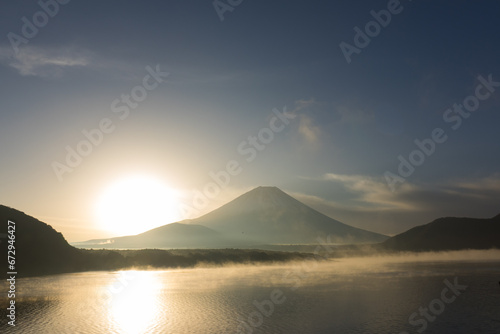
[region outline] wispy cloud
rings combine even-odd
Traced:
[[[300,115],[298,131],[302,137],[309,146],[313,148],[317,148],[320,142],[321,133],[322,133],[320,128],[314,124],[313,120],[308,116],[303,114]]]
[[[458,181],[456,184],[457,187],[463,190],[466,190],[470,193],[482,192],[487,191],[492,191],[496,192],[500,191],[500,173],[498,173],[484,178],[473,180],[466,180]]]
[[[299,138],[299,145],[305,149],[314,151],[324,148],[324,143],[328,142],[330,147],[339,145],[338,143],[332,144],[332,133],[339,132],[345,133],[347,124],[348,124],[347,131],[354,126],[363,126],[373,124],[375,119],[372,111],[354,107],[347,107],[343,105],[336,106],[332,103],[318,101],[314,98],[302,99],[295,102],[295,107],[293,112],[297,117],[298,121],[296,130]]]
[[[443,208],[444,207],[460,206],[481,200],[491,200],[500,198],[500,175],[494,175],[482,178],[472,179],[457,181],[446,181],[436,184],[414,184],[407,182],[401,187],[401,192],[396,194],[390,191],[383,179],[362,175],[347,175],[328,173],[322,177],[323,180],[341,183],[346,189],[355,195],[357,206],[352,209],[365,210],[365,209],[374,210],[402,210],[411,211],[426,210],[432,208],[436,208],[435,202],[438,198]]]
[[[9,47],[3,46],[0,49],[0,63],[15,69],[23,76],[55,77],[59,77],[63,75],[65,69],[73,67],[85,67],[89,65],[91,60],[91,53],[84,50],[77,50],[71,47],[47,48],[43,48],[31,46],[27,46],[20,49],[16,55]]]
[[[466,180],[450,180],[439,183],[412,184],[406,181],[397,193],[391,192],[382,178],[373,177],[365,175],[354,175],[327,173],[318,178],[305,178],[308,182],[315,181],[325,184],[331,183],[336,192],[334,201],[322,196],[300,193],[292,193],[293,196],[332,217],[354,226],[388,234],[400,233],[414,226],[424,224],[442,216],[460,216],[484,218],[492,217],[500,212],[500,174],[477,178],[470,178]]]
[[[409,211],[419,209],[411,203],[400,201],[390,190],[383,179],[364,175],[346,175],[340,174],[328,173],[323,176],[324,181],[340,182],[351,194],[355,194],[355,201],[356,205],[352,209],[361,210],[411,210]],[[416,186],[405,182],[401,190],[402,193],[414,191]]]
[[[436,218],[445,215],[486,216],[500,213],[500,175],[497,174],[481,178],[472,178],[465,180],[444,181],[437,184],[414,184],[406,182],[397,194],[390,191],[383,179],[364,175],[351,175],[328,173],[315,180],[322,182],[335,182],[344,189],[345,194],[337,197],[344,198],[343,200],[330,201],[321,198],[303,194],[296,194],[299,196],[323,207],[355,214],[371,213],[382,214],[413,214],[417,215],[425,213]]]
[[[295,101],[295,108],[293,112],[298,118],[298,126],[297,130],[304,145],[309,149],[317,149],[321,143],[321,137],[323,136],[323,132],[320,127],[315,121],[312,114],[313,110],[322,105],[313,98],[309,99],[310,100],[303,99]]]
[[[309,100],[305,99],[300,99],[296,101],[295,102],[295,111],[298,111],[296,112],[307,110],[311,108],[320,104],[320,103],[315,100],[314,98],[310,98]]]

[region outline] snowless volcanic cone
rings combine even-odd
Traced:
[[[328,235],[330,241],[336,243],[357,243],[380,242],[388,238],[383,235],[352,227],[329,217],[315,210],[295,199],[276,187],[258,187],[244,194],[223,206],[203,216],[191,221],[191,223],[205,226],[231,237],[250,242],[273,244],[309,244],[318,243],[318,237],[326,238]]]

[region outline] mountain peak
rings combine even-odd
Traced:
[[[279,188],[275,186],[259,186],[251,190],[246,193],[241,195],[242,196],[248,195],[253,193],[268,194],[273,194],[277,195],[286,196],[290,196],[287,194]]]
[[[248,209],[254,210],[258,208],[262,208],[295,207],[301,203],[277,187],[273,186],[260,186],[243,194],[225,206],[234,207],[232,208],[239,212],[248,211]]]
[[[316,243],[318,237],[330,236],[337,242],[362,242],[381,241],[387,239],[383,235],[359,229],[346,225],[315,210],[274,186],[259,186],[240,196],[219,208],[192,221],[190,223],[208,227],[216,231],[234,237],[243,238],[264,243]]]
[[[277,187],[275,186],[259,186],[257,187],[242,195],[242,196],[247,194],[254,193],[271,193],[287,195],[288,196],[287,194]]]
[[[281,190],[278,187],[274,186],[259,186],[253,189],[255,190],[259,189],[264,190]]]

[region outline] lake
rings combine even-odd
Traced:
[[[196,333],[377,333],[500,333],[500,251],[473,251],[403,256],[352,258],[259,266],[239,265],[221,267],[166,270],[136,270],[109,272],[90,272],[19,279],[16,283],[16,327],[7,326],[7,295],[2,292],[0,333],[97,333],[177,333],[181,334]],[[9,288],[4,281],[0,287],[6,292]]]

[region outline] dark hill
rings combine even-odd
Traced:
[[[2,250],[2,254],[7,254],[8,238],[8,220],[13,221],[15,228],[14,232],[15,238],[14,246],[15,248],[15,269],[19,274],[28,276],[34,273],[39,274],[46,274],[72,271],[76,269],[77,263],[81,257],[79,250],[68,244],[64,237],[50,226],[24,213],[8,207],[0,205],[0,224],[1,228],[0,239],[0,247]],[[8,270],[3,270],[5,274]]]
[[[500,215],[487,219],[446,217],[437,219],[432,222],[425,225],[415,227],[405,232],[390,238],[379,245],[384,249],[403,251],[433,251],[448,250],[471,249],[481,249],[500,248]]]
[[[128,250],[124,251],[102,250],[87,250],[75,248],[68,244],[62,235],[50,226],[20,211],[0,205],[0,251],[7,256],[8,244],[8,220],[13,221],[15,225],[15,270],[10,270],[7,266],[7,257],[1,267],[3,272],[0,277],[4,277],[9,270],[17,272],[16,278],[93,270],[113,270],[142,267],[146,268],[155,267],[167,268],[190,267],[206,264],[219,265],[226,263],[256,263],[294,260],[312,258],[312,254],[307,254],[253,250],[225,249],[211,250],[207,249],[166,251],[162,250]],[[158,237],[171,238],[184,234],[192,238],[200,238],[207,234],[218,237],[218,234],[205,227],[179,224],[173,224],[144,233],[145,237],[151,232]]]

